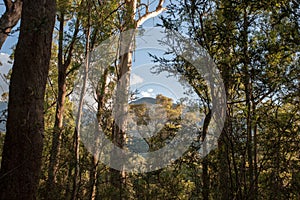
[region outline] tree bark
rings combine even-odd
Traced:
[[[57,98],[55,118],[55,122],[53,130],[52,146],[51,150],[50,157],[48,172],[47,189],[50,193],[55,191],[55,179],[57,168],[58,161],[57,157],[59,156],[60,148],[60,143],[63,125],[64,104],[66,96],[66,72],[65,68],[63,64],[63,54],[64,20],[64,15],[62,12],[59,18],[59,25],[58,58],[58,94]],[[54,195],[49,195],[50,196],[54,197],[52,196]]]
[[[44,97],[51,53],[52,36],[55,19],[55,0],[37,0],[35,1],[23,0],[20,34],[15,53],[15,59],[10,83],[9,94],[7,129],[3,151],[0,175],[0,199],[36,199],[36,194],[40,173],[43,144],[44,122]]]
[[[55,185],[56,173],[58,169],[58,158],[60,154],[61,142],[61,137],[63,129],[63,122],[65,110],[65,102],[67,94],[66,86],[67,84],[67,71],[69,66],[70,66],[74,48],[75,43],[79,30],[79,19],[75,23],[75,29],[73,34],[72,39],[69,45],[68,52],[65,53],[66,56],[64,56],[63,48],[64,32],[64,23],[65,19],[63,11],[59,18],[59,25],[58,58],[58,65],[57,63],[58,71],[58,92],[56,106],[55,121],[53,131],[52,146],[50,156],[50,161],[48,171],[47,190],[51,193],[55,193]],[[51,195],[47,195],[51,197]]]
[[[80,171],[80,165],[79,167],[80,161],[80,141],[81,121],[83,111],[84,97],[86,90],[88,80],[88,76],[90,57],[90,37],[91,31],[90,20],[90,16],[88,16],[88,26],[86,32],[86,38],[85,51],[86,49],[85,58],[83,84],[81,91],[78,109],[77,115],[76,120],[77,118],[74,134],[74,151],[75,167],[75,171],[73,181],[72,195],[71,199],[75,200],[76,198],[77,200],[77,195],[80,183],[79,181]],[[90,12],[90,5],[88,5],[89,14]]]
[[[128,100],[130,81],[130,74],[132,63],[133,40],[134,36],[133,37],[134,31],[121,35],[120,42],[119,63],[117,71],[117,78],[118,82],[117,86],[117,90],[114,108],[116,111],[117,121],[115,118],[112,136],[113,143],[118,147],[123,148],[125,144],[126,140],[126,131],[127,121],[126,116],[128,109],[128,105],[127,107]],[[123,166],[119,165],[119,161],[115,159],[111,159],[112,165],[118,166],[122,169],[111,169],[111,183],[119,190],[118,193],[119,196],[113,198],[128,199],[125,193],[127,174],[122,170]],[[126,0],[125,3],[126,10],[124,14],[124,19],[121,32],[129,31],[136,28],[136,23],[134,17],[136,10],[137,2],[134,0]],[[112,152],[112,157],[115,157],[117,152]],[[123,155],[117,155],[119,158]]]
[[[0,50],[8,36],[11,32],[12,28],[16,25],[21,17],[22,7],[22,0],[14,0],[16,1],[8,0],[4,0],[5,5],[6,9],[5,13],[2,16],[0,20]]]
[[[252,94],[252,89],[250,66],[250,59],[248,49],[248,27],[249,29],[248,15],[246,7],[245,7],[243,11],[243,29],[242,33],[243,51],[244,57],[243,64],[244,84],[245,88],[246,112],[246,127],[247,141],[246,143],[248,159],[247,160],[249,168],[248,171],[248,179],[249,183],[248,192],[246,189],[245,191],[247,198],[252,199],[256,196],[254,193],[253,187],[254,181],[253,158],[253,142],[252,129],[253,131],[252,124],[252,109],[251,111],[252,105],[251,106],[252,100],[251,98]]]
[[[95,144],[92,149],[93,154],[92,152],[91,166],[89,174],[89,190],[88,199],[93,200],[96,198],[97,183],[98,171],[97,171],[99,163],[99,156],[100,152],[98,148],[101,141],[98,135],[95,135],[94,138]],[[107,84],[107,79],[109,74],[109,70],[110,69],[106,68],[101,76],[101,78],[98,84],[98,87],[96,91],[98,104],[97,117],[98,125],[102,127],[106,127],[103,124],[102,120],[105,116],[104,112],[104,107],[106,103],[105,95],[105,91]]]
[[[121,42],[119,60],[119,64],[117,72],[118,80],[119,82],[117,87],[116,104],[115,110],[117,110],[119,114],[117,114],[119,122],[114,124],[113,133],[113,141],[117,146],[121,148],[125,145],[126,137],[126,132],[125,132],[127,124],[126,115],[128,109],[126,105],[128,102],[128,91],[130,84],[130,75],[132,63],[132,58],[134,46],[134,33],[133,30],[131,34],[127,33],[126,37],[120,38]],[[142,25],[145,21],[158,15],[166,9],[163,6],[164,0],[159,0],[159,1],[154,11],[150,12],[147,10],[145,14],[141,16],[136,20],[135,15],[140,11],[137,11],[138,1],[136,0],[125,0],[125,8],[124,19],[123,24],[121,28],[121,32],[123,32],[137,29],[137,27]],[[116,186],[119,190],[119,199],[123,199],[127,198],[124,192],[126,185],[126,175],[125,171],[119,171],[111,168],[111,183]]]

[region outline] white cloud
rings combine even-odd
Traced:
[[[145,91],[141,91],[141,93],[140,94],[144,97],[151,97],[152,96],[151,93]]]
[[[143,82],[144,80],[144,79],[136,74],[132,73],[131,76],[130,81],[130,85],[135,85]]]
[[[147,92],[152,93],[153,91],[152,87],[151,89],[150,87],[147,91]]]

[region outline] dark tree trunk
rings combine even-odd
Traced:
[[[10,85],[7,126],[7,129],[3,151],[0,175],[0,199],[36,199],[36,193],[38,185],[40,173],[43,144],[44,120],[43,111],[44,113],[44,96],[47,77],[48,75],[51,52],[52,35],[55,18],[55,0],[34,0],[36,1],[23,0],[20,35],[15,54],[15,59]]]
[[[0,50],[8,36],[11,32],[12,28],[16,25],[21,17],[22,5],[22,0],[15,0],[14,2],[11,0],[4,0],[5,5],[6,9],[5,13],[2,16],[0,20]]]
[[[55,121],[53,129],[53,134],[49,165],[48,171],[47,190],[50,194],[55,193],[56,191],[56,185],[55,185],[58,168],[58,162],[60,154],[61,144],[61,140],[63,129],[63,124],[65,109],[65,102],[67,95],[67,76],[68,72],[67,71],[71,63],[74,47],[77,37],[79,30],[79,21],[78,18],[75,24],[75,28],[72,39],[68,47],[68,51],[64,54],[63,50],[64,30],[64,22],[65,20],[64,13],[61,13],[61,15],[59,18],[59,26],[58,59],[58,65],[57,63],[58,71],[58,80],[57,78],[58,86],[58,92],[56,106]],[[51,195],[46,196],[52,199]]]
[[[63,129],[63,123],[64,107],[66,95],[66,73],[67,73],[64,65],[63,64],[63,43],[64,15],[62,12],[61,15],[59,19],[60,26],[59,31],[59,37],[58,64],[58,94],[57,98],[55,118],[55,122],[53,130],[52,147],[51,149],[49,165],[48,171],[47,190],[52,194],[47,197],[52,196],[53,199],[52,195],[55,191],[55,179],[58,166],[58,158],[60,150],[60,146],[61,136]]]

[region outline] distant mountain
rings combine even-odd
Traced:
[[[133,105],[144,104],[156,104],[156,102],[157,102],[155,98],[149,97],[143,97],[141,98],[136,100],[129,103],[129,104]],[[175,107],[179,104],[173,103],[173,105],[172,103],[173,107]]]
[[[129,103],[130,104],[156,104],[156,99],[151,97],[144,97],[139,99],[138,99]]]

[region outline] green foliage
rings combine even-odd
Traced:
[[[199,129],[199,137],[182,158],[175,161],[167,167],[153,172],[137,174],[127,174],[124,189],[112,184],[113,175],[108,167],[99,162],[81,143],[79,164],[80,176],[77,199],[120,199],[120,194],[127,199],[280,199],[300,199],[300,131],[299,76],[300,72],[299,25],[300,13],[299,2],[292,0],[235,1],[231,0],[209,1],[209,0],[170,1],[166,14],[161,17],[163,27],[183,33],[200,44],[214,60],[224,81],[227,97],[227,118],[217,148],[204,158],[200,157],[197,151],[202,150],[201,142],[205,137],[204,127]],[[126,26],[133,27],[131,8],[122,1],[95,1],[87,0],[81,1],[57,0],[57,21],[64,17],[64,26],[62,48],[65,64],[72,42],[74,46],[67,73],[66,88],[68,96],[73,94],[74,82],[85,59],[86,31],[91,27],[90,51],[94,50],[99,44]],[[142,104],[130,104],[129,112],[139,127],[128,127],[146,139],[127,137],[126,149],[139,151],[154,151],[163,147],[170,141],[185,122],[181,118],[183,104],[159,94],[154,105]],[[60,153],[54,188],[55,194],[51,199],[70,199],[75,168],[74,153],[74,130],[75,125],[74,106],[67,95],[65,107]],[[55,28],[52,55],[44,106],[45,110],[45,127],[43,161],[38,197],[40,199],[49,199],[47,187],[49,161],[53,137],[57,98],[58,75],[57,62],[59,43],[59,32]],[[165,72],[178,77],[182,83],[188,83],[199,98],[200,102],[188,102],[192,104],[199,104],[197,108],[204,113],[208,124],[214,123],[209,118],[210,112],[214,105],[210,89],[196,68],[179,57],[170,58],[170,53],[165,57],[153,57],[157,64],[155,73]],[[95,91],[95,98],[99,105],[96,117],[102,129],[109,138],[113,137],[114,122],[110,103],[113,97],[117,76],[115,63],[108,63],[108,66],[99,66],[92,74],[101,74],[101,77],[89,76]],[[192,122],[197,121],[198,117],[192,113],[186,117]],[[88,126],[86,130],[86,138],[93,139],[88,130],[95,127]],[[1,151],[5,135],[0,133],[0,147]],[[74,38],[74,32],[78,28],[78,33]],[[90,198],[93,190],[95,198]],[[91,184],[92,176],[96,181]],[[144,158],[138,157],[136,162]],[[147,1],[138,1],[139,4]]]

